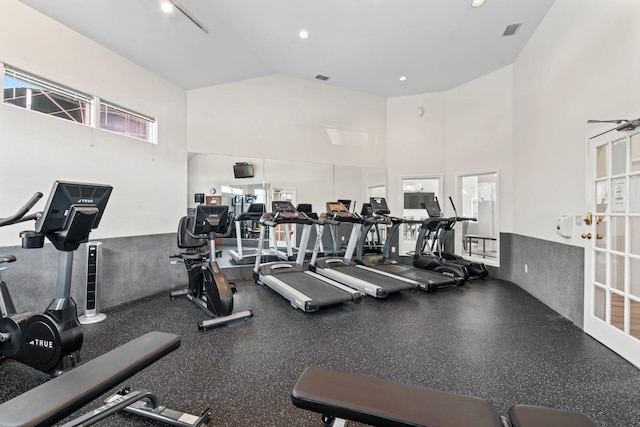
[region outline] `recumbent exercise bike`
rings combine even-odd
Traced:
[[[193,214],[180,218],[177,234],[177,246],[185,251],[179,254],[171,255],[170,258],[178,258],[182,260],[188,273],[188,288],[170,293],[170,298],[186,297],[212,318],[198,322],[198,328],[202,330],[228,323],[235,320],[246,319],[254,315],[251,310],[233,313],[233,299],[236,287],[229,282],[215,260],[216,254],[215,241],[217,233],[224,233],[228,218],[228,206],[210,205],[199,205]],[[203,249],[208,246],[208,251]]]

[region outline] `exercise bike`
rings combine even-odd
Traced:
[[[228,212],[228,206],[208,205],[199,205],[194,214],[180,218],[177,234],[177,246],[185,251],[179,254],[171,255],[170,258],[180,258],[185,265],[188,275],[188,288],[170,293],[170,298],[186,297],[212,318],[198,322],[198,329],[204,330],[240,319],[246,319],[253,316],[252,310],[233,313],[233,298],[236,287],[229,282],[215,260],[216,255],[215,240],[217,233],[223,233],[227,224]],[[204,250],[208,246],[209,251]]]
[[[26,215],[41,197],[43,193],[36,193],[20,210],[10,217],[0,219],[0,227],[32,220],[36,221],[35,230],[21,232],[22,247],[26,249],[42,248],[47,237],[59,252],[57,281],[55,297],[43,313],[17,312],[6,283],[0,280],[0,355],[6,358],[10,358],[53,376],[57,376],[80,363],[80,351],[83,339],[83,332],[77,318],[76,305],[70,294],[74,251],[83,243],[87,241],[90,232],[98,226],[113,187],[106,185],[86,184],[56,181],[43,212]],[[16,258],[12,255],[0,256],[0,263],[14,262]]]

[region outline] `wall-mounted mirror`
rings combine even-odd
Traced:
[[[266,203],[267,193],[264,177],[264,160],[260,158],[237,157],[211,154],[197,154],[193,153],[189,155],[188,180],[189,207],[196,205],[195,194],[204,194],[204,203],[211,204],[218,204],[230,206],[230,210],[236,215],[245,211],[250,203],[255,202]]]
[[[351,209],[360,213],[364,203],[368,203],[369,197],[386,197],[386,170],[382,168],[368,168],[298,161],[290,161],[197,153],[190,153],[188,171],[188,207],[196,206],[195,194],[204,194],[204,203],[215,203],[229,206],[233,216],[246,212],[250,203],[264,203],[269,211],[273,200],[290,200],[294,205],[311,204],[313,212],[320,214],[325,212],[327,202],[343,199],[352,201]],[[239,164],[251,165],[253,177],[238,178],[238,168],[233,167]],[[246,240],[244,234],[241,239],[249,246],[255,245],[255,238]],[[233,226],[229,237],[235,237]],[[228,241],[222,244],[237,244]]]

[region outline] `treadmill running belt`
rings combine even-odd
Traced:
[[[349,292],[344,291],[310,275],[298,270],[293,270],[287,269],[282,271],[272,271],[273,277],[278,279],[314,300],[315,304],[319,306],[325,306],[350,301],[354,298]]]
[[[340,265],[330,267],[338,272],[360,279],[378,286],[386,290],[388,294],[411,289],[415,286],[411,283],[400,280],[362,268],[352,265]]]

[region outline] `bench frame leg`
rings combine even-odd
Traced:
[[[123,411],[178,427],[199,427],[205,424],[210,420],[211,414],[210,408],[205,409],[201,415],[197,416],[174,410],[165,407],[159,404],[158,398],[151,392],[147,390],[142,390],[130,391],[127,387],[106,399],[104,405],[63,425],[62,427],[72,427],[89,426],[110,416],[118,412]]]

